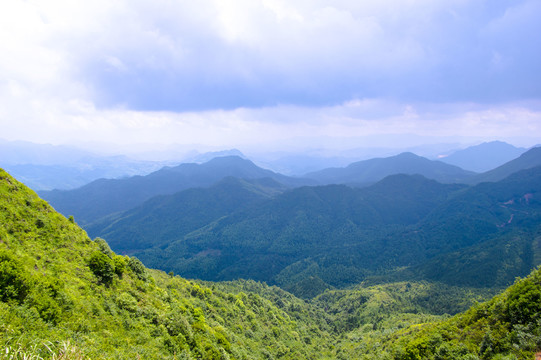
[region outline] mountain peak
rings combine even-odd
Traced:
[[[376,182],[390,175],[399,174],[420,174],[427,178],[446,183],[459,183],[472,176],[472,172],[466,171],[458,167],[440,162],[427,159],[410,152],[404,152],[397,155],[385,158],[377,158],[355,162],[349,165],[345,168],[331,168],[308,174],[307,177],[315,179],[324,184],[336,183],[347,184],[368,184]]]
[[[493,169],[520,156],[526,150],[522,148],[517,148],[507,143],[499,141],[492,141],[469,147],[465,149],[457,151],[440,159],[443,162],[461,167],[461,168],[477,172],[485,172]]]

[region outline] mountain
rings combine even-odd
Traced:
[[[59,211],[67,216],[72,214],[80,224],[86,225],[108,215],[132,208],[157,195],[172,194],[185,189],[196,187],[207,187],[228,176],[232,176],[245,179],[270,178],[288,186],[297,186],[305,184],[310,181],[285,176],[258,167],[250,161],[236,156],[217,157],[204,164],[187,163],[174,167],[166,167],[145,176],[136,176],[124,179],[100,179],[77,189],[66,191],[57,190],[40,192],[39,194]]]
[[[418,174],[430,179],[445,183],[463,183],[475,174],[472,172],[463,170],[455,166],[438,161],[429,160],[411,153],[403,153],[395,156],[384,158],[377,158],[353,163],[344,168],[330,168],[319,171],[306,174],[305,177],[316,180],[321,184],[340,184],[363,185],[374,183],[390,175],[397,174]]]
[[[461,185],[444,185],[420,176],[402,175],[391,176],[370,187],[355,189],[341,184],[293,189],[266,201],[216,220],[180,238],[170,237],[170,243],[135,253],[144,263],[167,271],[171,270],[189,277],[216,281],[240,278],[249,278],[279,285],[299,295],[298,289],[344,287],[399,268],[427,265],[423,270],[419,270],[410,278],[448,281],[453,285],[465,285],[483,287],[502,287],[515,277],[527,274],[528,270],[540,263],[539,259],[531,256],[541,217],[541,166],[515,174],[497,183],[483,183],[471,188]],[[455,274],[455,279],[438,275],[437,263],[430,269],[429,261],[448,254],[450,258],[444,262],[448,274]],[[467,255],[470,248],[478,273],[462,265],[461,261],[451,259],[457,251]],[[496,255],[490,248],[506,249],[504,253],[514,254],[514,265],[509,264],[510,258]],[[505,265],[504,271],[496,276],[488,270]],[[480,254],[493,254],[490,258]]]
[[[209,188],[194,188],[185,190],[172,195],[163,195],[154,197],[140,205],[125,212],[113,215],[86,227],[88,234],[93,237],[99,236],[108,239],[108,243],[118,252],[133,252],[156,246],[160,247],[174,240],[180,239],[187,234],[235,211],[241,210],[270,198],[286,190],[285,186],[269,178],[252,180],[244,180],[228,176]]]
[[[463,169],[479,173],[482,173],[493,169],[519,157],[526,149],[516,147],[507,143],[499,141],[493,141],[491,142],[487,142],[461,150],[455,152],[447,156],[440,158],[439,160],[445,163],[457,166]]]
[[[185,276],[213,280],[228,280],[238,278],[247,278],[285,285],[290,282],[290,276],[278,276],[283,272],[292,272],[287,268],[295,264],[295,275],[305,270],[315,264],[323,267],[317,274],[328,285],[341,286],[363,280],[367,270],[379,268],[388,261],[370,253],[377,252],[382,248],[381,243],[389,233],[417,223],[438,206],[445,202],[451,194],[462,189],[462,185],[444,185],[420,176],[394,175],[369,188],[356,189],[341,185],[331,185],[316,187],[303,187],[291,190],[250,208],[232,213],[180,238],[170,237],[170,243],[135,254],[150,266],[174,271]],[[132,231],[141,231],[134,221]],[[130,244],[123,244],[125,250]],[[137,243],[137,237],[131,241]]]
[[[465,312],[452,317],[437,315],[459,311],[484,295],[474,289],[453,287],[424,282],[403,282],[369,287],[357,286],[352,289],[326,291],[309,304],[280,289],[251,281],[239,281],[224,283],[205,283],[192,281],[145,268],[138,259],[115,254],[102,239],[90,240],[81,228],[55,211],[34,193],[0,169],[0,352],[5,359],[196,359],[354,359],[532,359],[538,348],[538,335],[541,331],[541,272],[537,269],[488,302],[475,304]]]
[[[55,211],[34,193],[0,169],[0,322],[0,346],[2,358],[107,359],[264,359],[288,356],[299,358],[335,358],[332,348],[336,337],[324,320],[327,316],[323,311],[313,308],[308,310],[315,316],[293,321],[289,314],[255,292],[225,291],[145,268],[138,259],[114,254],[103,240],[91,241],[78,226]],[[306,308],[303,302],[287,294],[282,297],[282,307]],[[266,289],[266,293],[273,294],[278,290]],[[233,283],[229,288],[238,288]]]
[[[202,153],[197,153],[187,157],[182,161],[185,163],[204,163],[218,157],[235,156],[242,158],[246,158],[242,152],[237,149],[231,149],[229,150],[216,151],[210,152]]]
[[[476,184],[483,182],[495,182],[501,180],[510,175],[521,170],[528,169],[538,166],[541,166],[541,147],[535,147],[525,152],[517,158],[506,163],[494,169],[481,174],[476,175],[469,180],[469,183]]]

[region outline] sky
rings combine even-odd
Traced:
[[[142,144],[198,144],[202,146],[275,149],[292,147],[343,146],[411,146],[415,142],[445,141],[470,142],[504,140],[523,147],[541,143],[541,1],[537,0],[332,0],[92,0],[1,0],[0,13],[0,139],[59,144],[113,144],[133,147]]]

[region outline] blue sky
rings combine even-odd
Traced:
[[[0,108],[1,139],[59,143],[103,142],[120,144],[159,143],[199,144],[219,147],[282,146],[301,143],[307,146],[318,146],[314,139],[324,137],[356,139],[392,135],[393,143],[402,133],[405,146],[411,135],[434,139],[457,139],[466,142],[499,139],[525,146],[541,142],[541,2],[537,0],[508,1],[426,0],[393,1],[305,0],[201,0],[197,1],[153,0],[82,1],[74,0],[4,0],[0,6]]]

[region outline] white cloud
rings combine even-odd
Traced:
[[[151,142],[178,143],[192,142],[220,145],[275,143],[284,138],[330,135],[340,137],[405,133],[432,135],[541,136],[539,106],[518,101],[539,98],[539,72],[531,72],[541,61],[532,31],[539,30],[539,1],[520,1],[505,9],[489,2],[416,0],[412,1],[242,0],[158,1],[4,0],[0,6],[0,114],[1,137],[60,143],[86,140],[122,143]]]

